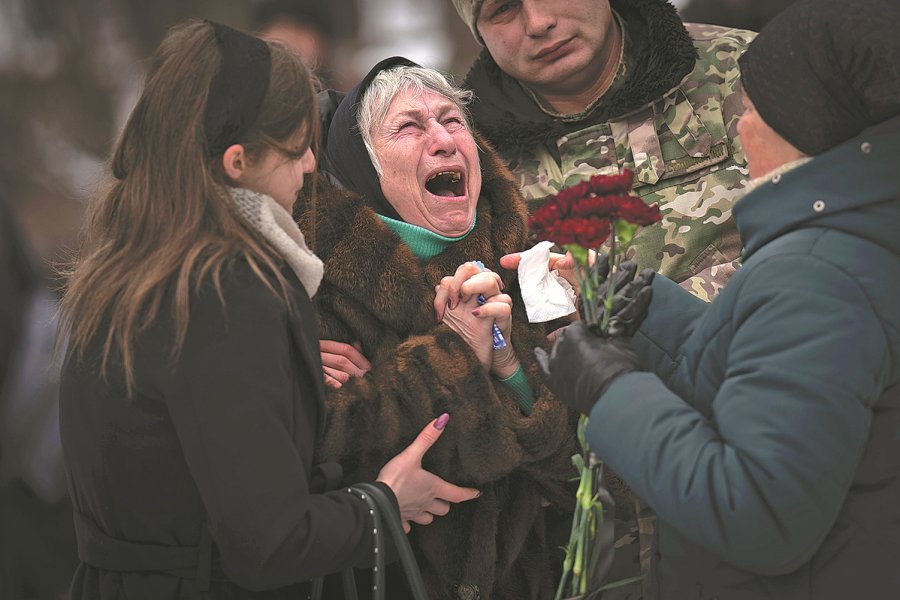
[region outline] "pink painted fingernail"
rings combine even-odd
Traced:
[[[481,314],[481,310],[476,308],[477,309],[472,310],[472,313],[470,313],[474,316],[478,316]]]
[[[446,425],[450,419],[450,415],[448,413],[444,413],[438,417],[434,424],[434,428],[438,430],[442,430]]]

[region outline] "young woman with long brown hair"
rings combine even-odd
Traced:
[[[324,425],[322,374],[314,315],[309,299],[318,287],[323,267],[288,214],[305,179],[315,168],[316,109],[314,83],[301,62],[285,48],[210,22],[192,21],[172,29],[155,54],[144,90],[113,153],[111,187],[91,205],[80,254],[70,274],[61,307],[61,336],[68,340],[61,387],[61,426],[81,562],[73,581],[72,598],[261,598],[302,597],[306,579],[372,560],[372,529],[366,504],[346,491],[316,491],[316,471],[327,476],[331,469],[313,466],[313,446]],[[428,425],[408,449],[386,464],[377,479],[395,495],[402,520],[426,524],[449,509],[449,503],[472,499],[478,492],[454,486],[421,469],[420,459],[447,423],[446,415]]]

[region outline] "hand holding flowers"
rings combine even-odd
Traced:
[[[576,264],[575,271],[581,296],[582,318],[598,333],[606,336],[612,312],[612,303],[616,290],[616,271],[620,258],[630,244],[639,226],[648,225],[660,219],[659,208],[654,205],[647,206],[639,197],[630,194],[634,173],[626,170],[621,174],[612,176],[600,175],[560,191],[535,212],[530,221],[532,233],[539,239],[550,239],[572,254]],[[605,260],[591,260],[591,250],[598,250],[609,239],[609,252]]]
[[[660,219],[658,207],[645,205],[641,199],[630,194],[634,173],[627,171],[615,176],[599,175],[561,191],[533,214],[530,224],[537,239],[550,239],[573,255],[580,297],[582,322],[570,326],[560,334],[549,357],[542,349],[536,348],[535,352],[551,391],[584,413],[579,422],[578,436],[583,452],[572,457],[580,476],[572,527],[563,572],[556,595],[557,600],[567,594],[573,596],[599,591],[612,560],[612,525],[603,522],[615,506],[603,483],[602,465],[586,444],[584,430],[589,410],[614,378],[637,367],[637,362],[627,345],[614,338],[633,335],[649,307],[653,272],[647,269],[635,278],[636,265],[620,261],[639,226],[648,225]],[[609,253],[592,260],[594,250],[599,250],[609,239]],[[588,360],[590,368],[580,368]],[[618,581],[606,587],[627,583]]]

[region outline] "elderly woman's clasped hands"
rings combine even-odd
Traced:
[[[504,379],[514,374],[519,367],[519,362],[510,340],[512,321],[512,297],[502,292],[502,280],[498,274],[488,270],[482,270],[475,262],[468,262],[459,266],[454,275],[444,277],[435,289],[436,294],[434,304],[436,318],[457,333],[472,349],[485,369],[497,378]],[[492,329],[495,322],[507,341],[505,348],[494,350]],[[479,302],[479,296],[483,297],[484,303]]]

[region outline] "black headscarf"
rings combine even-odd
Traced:
[[[807,155],[817,155],[900,113],[900,4],[895,0],[801,0],[786,9],[765,26],[740,59],[743,87],[762,119],[780,135]]]
[[[358,123],[358,112],[361,98],[373,80],[380,72],[400,66],[419,67],[416,63],[401,57],[392,57],[378,62],[361,82],[348,92],[337,108],[329,126],[324,154],[326,169],[346,188],[360,195],[378,214],[398,220],[402,220],[393,207],[383,195],[379,178],[363,142]]]

